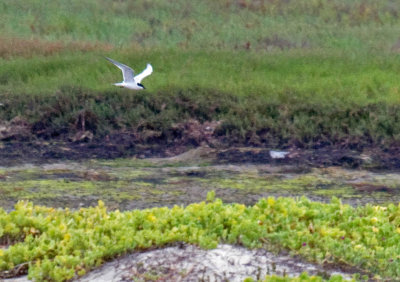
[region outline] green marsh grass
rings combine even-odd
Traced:
[[[117,89],[111,84],[122,80],[121,71],[104,59],[105,54],[132,66],[136,72],[142,71],[148,61],[154,65],[154,73],[143,82],[147,87],[147,92],[167,91],[174,88],[188,89],[193,88],[213,89],[218,92],[226,92],[238,96],[251,96],[262,97],[273,102],[284,103],[294,99],[306,102],[332,102],[355,103],[363,105],[380,102],[400,103],[398,77],[400,56],[387,56],[383,55],[370,58],[366,55],[355,57],[351,55],[320,51],[304,51],[296,50],[285,52],[262,53],[252,52],[236,52],[234,57],[230,51],[170,50],[125,50],[109,54],[98,52],[68,52],[51,56],[39,56],[32,58],[16,58],[12,60],[1,60],[2,66],[0,70],[0,91],[7,94],[53,94],[63,86],[72,86],[101,92]],[[127,95],[135,95],[135,92],[120,90]]]
[[[67,41],[91,41],[108,42],[116,46],[125,46],[131,44],[149,47],[175,48],[226,49],[230,50],[244,48],[249,41],[251,49],[286,48],[321,48],[347,50],[390,50],[398,39],[399,3],[388,0],[380,1],[362,0],[350,1],[346,0],[292,1],[233,1],[229,0],[217,1],[175,1],[171,2],[161,1],[122,1],[92,0],[84,1],[16,0],[1,2],[0,9],[1,18],[0,33],[20,37]]]
[[[41,56],[3,60],[0,72],[0,98],[3,104],[0,113],[1,120],[10,120],[16,116],[22,116],[33,124],[50,129],[53,133],[78,130],[77,121],[85,112],[87,128],[100,137],[119,129],[137,130],[148,129],[160,131],[163,138],[169,139],[172,128],[175,123],[192,118],[202,121],[211,120],[223,120],[217,134],[224,136],[232,136],[243,142],[251,131],[272,143],[285,144],[296,142],[309,145],[318,142],[337,142],[348,136],[358,143],[362,138],[364,143],[378,143],[383,140],[395,141],[399,139],[398,110],[400,100],[397,73],[400,57],[381,55],[368,60],[364,57],[354,57],[350,55],[321,52],[307,52],[296,50],[261,54],[254,52],[236,52],[234,57],[229,51],[211,51],[143,50],[139,52],[124,51],[106,54],[99,52],[65,52],[50,56]],[[141,71],[147,62],[152,62],[155,70],[152,76],[143,81],[147,91],[135,92],[116,88],[111,84],[122,80],[121,71],[105,60],[103,55],[108,55]]]
[[[172,140],[173,125],[188,119],[223,121],[216,134],[241,142],[278,145],[306,145],[343,143],[390,144],[398,141],[400,134],[398,123],[400,46],[398,34],[400,4],[392,1],[345,0],[253,1],[150,1],[54,1],[18,0],[0,3],[0,56],[0,100],[3,105],[0,109],[0,119],[8,121],[18,116],[30,121],[34,134],[46,127],[49,136],[83,129],[76,126],[78,119],[88,117],[88,127],[98,138],[116,130],[137,130],[146,129],[158,131],[162,139]],[[105,60],[105,55],[132,66],[139,73],[149,61],[154,67],[154,73],[143,82],[147,89],[143,94],[116,88],[111,84],[122,80],[120,70]]]

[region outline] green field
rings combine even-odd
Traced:
[[[0,100],[3,105],[0,110],[0,119],[7,122],[17,116],[22,117],[33,125],[33,137],[45,128],[46,136],[56,136],[63,132],[73,133],[83,129],[76,126],[82,112],[86,112],[88,129],[100,138],[106,134],[123,130],[151,130],[159,132],[160,138],[171,142],[171,127],[177,122],[188,119],[223,121],[216,132],[217,136],[225,136],[238,143],[247,143],[250,135],[259,144],[282,146],[295,144],[309,146],[317,144],[358,143],[365,145],[387,145],[400,140],[399,109],[400,39],[398,35],[400,3],[392,1],[323,1],[197,1],[188,3],[184,1],[66,1],[19,1],[5,2],[0,5]],[[122,80],[120,71],[104,59],[106,55],[134,67],[135,71],[141,71],[147,62],[151,62],[155,72],[143,82],[147,90],[140,93],[116,88],[111,84]]]

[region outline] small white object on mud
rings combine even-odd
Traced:
[[[290,152],[282,151],[274,151],[272,150],[268,153],[270,153],[271,158],[276,159],[282,159],[286,157],[289,153]]]

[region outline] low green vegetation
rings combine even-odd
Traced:
[[[313,262],[332,264],[343,264],[358,272],[369,274],[378,279],[387,279],[398,277],[400,266],[400,252],[398,247],[400,238],[399,206],[392,204],[385,207],[368,205],[356,208],[342,204],[336,197],[328,204],[312,202],[307,199],[275,198],[262,199],[252,207],[239,204],[224,204],[220,199],[214,199],[214,193],[209,192],[207,202],[195,203],[186,207],[158,208],[121,212],[117,210],[109,213],[101,200],[96,207],[80,209],[76,211],[35,206],[27,202],[18,202],[13,212],[0,211],[0,227],[1,241],[11,243],[8,248],[0,250],[0,269],[4,272],[16,268],[23,264],[29,264],[29,278],[40,280],[66,280],[83,274],[107,260],[126,252],[164,246],[169,243],[181,241],[198,245],[204,248],[215,248],[219,242],[244,245],[250,248],[265,247],[275,250],[282,248]]]

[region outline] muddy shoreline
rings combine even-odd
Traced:
[[[370,166],[372,159],[352,152],[345,156],[336,152],[334,156],[318,151],[320,159],[295,150],[288,151],[284,158],[274,159],[271,155],[271,151],[266,149],[242,147],[223,150],[202,146],[171,157],[155,157],[144,158],[132,157],[112,159],[81,159],[77,161],[66,159],[35,159],[39,163],[28,162],[16,165],[0,166],[0,183],[2,187],[2,194],[0,198],[0,206],[7,210],[12,210],[15,203],[19,200],[31,201],[35,204],[55,207],[75,209],[97,205],[98,200],[104,201],[109,209],[130,210],[163,206],[186,205],[204,200],[209,191],[215,191],[217,197],[222,199],[225,203],[240,203],[253,206],[260,198],[273,197],[300,197],[305,196],[314,201],[329,202],[333,196],[342,199],[343,203],[355,206],[364,205],[368,203],[383,204],[400,201],[400,176],[397,170],[373,170]]]
[[[45,141],[24,142],[20,141],[6,141],[0,142],[0,166],[5,167],[19,165],[26,163],[37,164],[51,163],[68,160],[73,161],[79,161],[91,159],[111,159],[135,157],[141,159],[158,157],[162,158],[176,156],[192,149],[198,149],[206,158],[212,155],[212,162],[216,164],[238,164],[249,163],[256,164],[289,165],[301,167],[322,167],[339,166],[354,169],[387,170],[400,171],[400,148],[394,147],[387,149],[376,147],[370,147],[354,150],[337,146],[328,146],[312,149],[305,149],[294,147],[281,150],[289,153],[283,158],[277,159],[271,156],[271,150],[280,150],[275,148],[240,146],[226,146],[222,144],[215,145],[203,144],[199,145],[187,144],[136,144],[132,141],[116,142],[95,140],[87,142]]]

